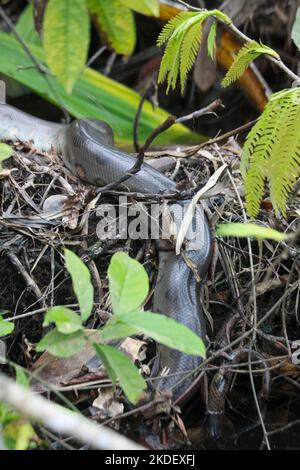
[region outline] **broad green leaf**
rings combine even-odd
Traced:
[[[48,77],[51,81],[53,89],[51,91],[43,75],[33,65],[30,59],[15,38],[8,34],[0,31],[0,72],[19,82],[57,106],[63,105],[70,114],[77,118],[88,117],[101,119],[106,121],[110,124],[114,131],[117,145],[125,147],[132,146],[132,134],[133,122],[140,100],[140,96],[129,88],[87,67],[75,84],[72,95],[67,93],[57,79],[48,73]],[[146,101],[142,111],[139,129],[139,136],[142,143],[152,131],[168,117],[168,113],[159,108],[153,109],[152,105]],[[176,124],[162,134],[155,140],[155,144],[168,145],[172,143],[199,143],[205,140],[203,136],[193,133],[183,125]],[[36,45],[30,44],[30,50],[40,64],[44,66],[47,72],[43,50]]]
[[[218,236],[225,237],[227,236],[232,237],[245,238],[252,237],[260,239],[271,239],[279,242],[287,238],[287,235],[279,232],[277,230],[267,227],[265,227],[250,223],[227,223],[218,225],[216,232]]]
[[[91,313],[93,306],[93,287],[91,281],[91,277],[89,269],[85,265],[76,254],[69,250],[65,248],[65,257],[66,267],[71,276],[75,293],[79,303],[82,321],[86,321],[89,317]]]
[[[11,334],[14,330],[14,323],[10,322],[4,320],[2,316],[0,314],[0,337],[2,337]]]
[[[12,150],[10,146],[6,144],[2,143],[0,143],[0,170],[2,169],[2,165],[1,163],[5,160],[9,158],[12,154]],[[0,136],[1,138],[1,134]]]
[[[117,315],[123,314],[139,308],[146,298],[149,290],[149,283],[148,276],[143,266],[136,260],[129,257],[129,255],[123,252],[117,252],[111,259],[108,270],[109,288],[112,304],[114,314]]]
[[[136,42],[136,37],[134,17],[132,12],[124,3],[119,0],[87,0],[88,7],[104,41],[110,48],[114,49],[117,54],[126,55],[131,55],[134,50]]]
[[[45,13],[43,27],[43,43],[47,62],[50,69],[58,79],[64,86],[67,92],[71,93],[73,86],[85,64],[87,56],[89,43],[89,17],[85,1],[81,0],[49,0]]]
[[[49,309],[46,313],[43,324],[43,326],[47,326],[52,323],[56,323],[55,324],[59,332],[65,334],[70,334],[82,329],[81,319],[79,315],[72,310],[66,307],[61,306],[57,306]]]
[[[150,312],[131,312],[117,317],[117,321],[133,327],[162,344],[190,355],[205,357],[205,347],[201,338],[196,335],[193,331],[184,325],[177,322],[163,315]]]
[[[300,6],[297,11],[296,17],[295,20],[292,31],[292,38],[299,50],[300,48]]]
[[[102,340],[105,341],[110,341],[114,339],[131,336],[138,333],[140,331],[137,329],[117,321],[118,316],[114,316],[112,319],[107,322],[101,332],[102,334]]]
[[[69,357],[77,353],[85,346],[86,340],[83,331],[78,331],[74,333],[65,335],[67,334],[60,333],[57,329],[53,329],[44,336],[37,345],[36,350],[39,352],[46,350],[53,355],[59,357]]]
[[[120,385],[129,401],[136,404],[142,393],[146,388],[146,383],[142,376],[139,374],[138,370],[127,356],[111,346],[93,343],[97,353],[103,362],[107,372],[112,380],[114,387],[118,379]]]
[[[137,12],[145,15],[158,17],[159,15],[160,9],[159,0],[120,0],[121,4],[122,3],[129,8]]]

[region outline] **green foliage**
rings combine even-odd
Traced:
[[[278,54],[272,49],[254,40],[251,40],[244,45],[240,50],[233,63],[222,82],[223,88],[228,86],[241,77],[249,65],[258,57],[263,54],[267,54],[279,59]]]
[[[140,97],[137,93],[125,86],[87,67],[77,81],[71,95],[67,93],[55,77],[51,77],[45,63],[44,53],[41,47],[35,44],[29,44],[30,48],[36,59],[45,69],[51,81],[55,93],[52,92],[44,78],[33,65],[30,59],[16,39],[9,34],[0,31],[0,72],[22,84],[52,103],[58,106],[64,105],[71,115],[77,118],[88,117],[102,119],[108,122],[113,128],[117,144],[129,147],[132,143],[132,128],[133,118],[139,105]],[[160,125],[167,118],[168,114],[160,108],[153,109],[152,105],[146,101],[143,107],[139,129],[139,134],[141,141],[145,140],[156,126]],[[181,124],[177,124],[170,129],[160,135],[156,142],[160,144],[181,143],[198,143],[204,139],[198,134],[193,133]],[[32,19],[30,18],[32,27]]]
[[[0,337],[2,337],[11,334],[14,330],[14,323],[4,320],[2,315],[0,315]]]
[[[2,162],[9,158],[12,154],[12,150],[10,146],[6,144],[2,143],[0,143],[0,172],[2,169]]]
[[[52,321],[56,325],[58,332],[65,334],[71,334],[77,331],[82,330],[81,317],[72,310],[66,307],[58,306],[57,307],[53,307],[48,310],[45,316],[43,324],[44,327],[49,325]]]
[[[216,39],[217,31],[217,21],[214,21],[211,26],[208,36],[207,42],[208,54],[211,58],[213,61],[215,58]]]
[[[138,332],[145,334],[160,343],[171,348],[181,351],[187,354],[205,357],[205,348],[203,342],[192,330],[181,324],[163,315],[155,313],[137,311],[139,312],[131,312],[124,314],[118,316],[108,322],[108,326],[110,327],[109,335],[109,339],[114,339],[118,337],[118,335],[113,335],[113,326],[116,325],[117,327],[121,324],[133,328]],[[103,330],[103,338],[107,339],[106,326]]]
[[[200,12],[183,12],[178,15],[167,23],[161,32],[158,38],[157,45],[161,46],[166,42],[168,42],[161,64],[159,73],[158,82],[161,83],[167,78],[167,92],[171,88],[175,89],[178,76],[180,76],[181,91],[183,92],[185,88],[187,76],[194,64],[199,48],[201,42],[203,25],[206,19],[210,17],[214,17],[221,21],[229,24],[231,21],[227,16],[218,10],[204,10]],[[209,36],[209,50],[212,55],[215,46],[216,30],[214,25]]]
[[[300,48],[300,6],[297,11],[296,17],[295,20],[292,31],[292,38],[299,50]]]
[[[277,214],[281,211],[285,215],[288,197],[293,185],[299,176],[300,168],[300,88],[293,88],[272,95],[264,111],[255,125],[248,135],[246,142],[243,149],[241,164],[241,170],[245,180],[245,189],[247,209],[250,216],[255,217],[259,211],[261,199],[262,200],[266,179],[269,183],[271,200]]]
[[[217,235],[221,237],[233,237],[244,238],[253,237],[259,239],[271,239],[277,241],[277,242],[282,241],[286,238],[285,234],[281,233],[276,230],[269,227],[265,227],[250,223],[227,223],[218,225],[216,231]]]
[[[146,383],[142,376],[139,374],[138,370],[127,356],[119,351],[115,348],[108,345],[94,343],[95,350],[100,358],[102,360],[114,386],[116,385],[117,379],[129,401],[136,403],[139,399],[142,393],[147,388]]]
[[[186,327],[162,315],[148,312],[137,311],[148,295],[149,289],[149,283],[147,273],[141,264],[124,253],[118,252],[112,257],[108,271],[109,288],[114,314],[101,331],[101,340],[106,341],[139,333],[143,333],[161,343],[189,354],[205,357],[205,349],[202,340],[192,331]],[[65,307],[54,307],[45,312],[44,327],[55,322],[56,328],[47,333],[40,341],[37,346],[37,351],[46,351],[58,357],[68,357],[79,352],[89,339],[82,326],[82,322],[89,316],[92,306],[92,296],[85,293],[92,292],[92,287],[90,277],[87,273],[87,269],[76,255],[65,249],[66,266],[71,275],[74,289],[80,305],[88,315],[81,317],[71,310]],[[97,353],[103,361],[114,385],[118,381],[129,400],[135,403],[146,386],[145,382],[135,367],[125,355],[112,347],[98,343],[98,338],[94,344]],[[85,302],[90,306],[85,309]]]
[[[88,51],[89,41],[89,17],[85,1],[81,0],[49,0],[46,8],[43,25],[43,43],[47,62],[50,69],[63,85],[68,93],[72,91],[74,84],[85,65]]]
[[[108,271],[109,287],[114,314],[117,315],[135,310],[141,306],[147,296],[149,289],[149,283],[147,273],[141,264],[137,260],[130,258],[125,252],[118,252],[112,257]]]
[[[133,0],[120,0],[121,4],[122,3],[129,8],[141,14],[152,16],[156,16],[155,17],[159,16],[159,0],[137,0],[139,1]]]
[[[53,355],[59,357],[69,357],[79,352],[85,346],[86,339],[82,330],[69,334],[64,334],[59,331],[55,328],[49,332],[41,339],[36,348],[37,351],[40,352],[46,350]]]
[[[82,319],[84,322],[88,319],[91,313],[93,306],[93,297],[94,293],[92,284],[91,283],[91,277],[89,269],[85,265],[80,259],[79,257],[69,250],[65,249],[65,257],[66,267],[71,276],[75,293],[79,303]]]
[[[88,7],[104,41],[110,48],[114,49],[116,53],[124,55],[131,55],[135,47],[136,41],[136,35],[134,17],[132,11],[124,4],[126,3],[119,0],[87,0]]]

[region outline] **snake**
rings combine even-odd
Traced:
[[[80,179],[94,186],[99,186],[117,181],[132,168],[136,160],[135,156],[115,147],[113,132],[108,123],[94,118],[76,119],[68,124],[55,123],[35,117],[3,102],[0,106],[0,140],[15,142],[31,142],[35,149],[45,152],[53,149],[61,155],[65,166]],[[185,245],[189,263],[181,256],[176,254],[171,243],[156,242],[159,260],[157,278],[153,298],[153,311],[164,315],[188,327],[204,340],[206,335],[204,314],[201,299],[201,283],[199,279],[204,280],[208,270],[211,256],[212,238],[209,224],[201,206],[196,206],[191,225],[197,236],[197,241],[188,249],[190,241],[186,239]],[[182,402],[194,392],[196,380],[192,373],[200,366],[202,359],[199,355],[192,355],[158,344],[157,348],[158,368],[158,379],[152,382],[155,389],[160,391],[171,390],[175,401]],[[162,194],[176,189],[176,183],[161,172],[144,162],[138,172],[127,179],[122,188],[134,192],[149,194]],[[168,207],[177,226],[181,224],[185,212],[191,201],[184,200],[175,203],[169,202]],[[195,267],[198,277],[190,266],[190,262]],[[186,374],[186,379],[182,380]]]

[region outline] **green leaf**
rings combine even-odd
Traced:
[[[103,341],[110,341],[114,339],[131,336],[138,333],[140,331],[139,330],[135,328],[122,323],[118,322],[118,316],[115,316],[107,322],[104,327],[101,331],[101,336]]]
[[[132,11],[119,0],[87,0],[88,7],[104,41],[110,47],[118,54],[127,55],[131,55],[134,50],[136,42],[136,37],[134,17]]]
[[[43,326],[47,326],[53,322],[56,326],[59,332],[65,334],[69,334],[73,333],[82,329],[81,319],[79,315],[78,315],[72,310],[66,307],[61,306],[57,306],[49,309],[46,313],[43,324]]]
[[[26,43],[36,44],[41,45],[42,43],[41,39],[39,35],[33,26],[32,22],[33,14],[33,8],[30,3],[22,12],[20,16],[16,25],[16,29],[19,34]]]
[[[82,320],[85,321],[88,319],[92,311],[93,305],[93,287],[91,281],[91,277],[89,269],[85,265],[76,254],[69,250],[65,248],[65,257],[66,267],[72,278],[73,286],[80,308]]]
[[[142,393],[146,388],[146,383],[142,376],[139,374],[138,370],[127,356],[119,351],[115,348],[107,345],[102,345],[95,343],[94,344],[97,353],[103,362],[107,372],[112,380],[114,387],[117,379],[125,394],[129,401],[133,403],[137,403]]]
[[[184,325],[177,322],[163,315],[150,312],[131,312],[117,317],[118,322],[123,323],[136,329],[162,344],[190,355],[205,357],[205,347],[201,338],[196,335],[193,331]]]
[[[296,17],[295,20],[292,31],[292,38],[299,50],[300,48],[300,6],[297,11]]]
[[[120,2],[129,8],[137,12],[145,15],[158,17],[160,11],[159,0],[120,0]]]
[[[16,382],[26,388],[29,388],[29,381],[27,376],[23,368],[17,365],[14,365],[14,366],[16,373]]]
[[[149,283],[148,276],[143,266],[137,261],[129,257],[129,255],[123,252],[117,252],[111,259],[108,270],[109,288],[114,315],[120,315],[139,308],[146,298],[149,290]]]
[[[71,334],[67,334],[60,333],[57,329],[53,329],[44,336],[37,345],[36,350],[39,352],[46,350],[53,355],[59,357],[69,357],[79,352],[84,346],[86,342],[86,339],[83,332],[81,330]]]
[[[218,225],[216,232],[218,236],[223,237],[232,237],[245,238],[252,237],[260,239],[271,239],[279,242],[284,240],[288,235],[281,233],[276,230],[269,227],[265,227],[250,223],[227,223]]]
[[[89,41],[89,17],[85,1],[81,0],[49,0],[46,8],[43,25],[43,43],[47,62],[50,69],[61,82],[64,86],[67,92],[71,93],[74,84],[85,65],[88,51]]]
[[[208,54],[211,58],[213,61],[215,58],[216,39],[217,31],[217,23],[218,22],[214,21],[211,26],[208,36],[207,40],[207,44]]]
[[[2,169],[2,165],[1,163],[5,160],[9,158],[12,154],[12,150],[10,146],[6,144],[2,143],[0,143],[0,170]],[[1,135],[0,133],[0,137],[1,139]]]
[[[68,94],[55,77],[49,75],[49,71],[45,64],[43,49],[35,45],[30,44],[30,49],[37,60],[44,67],[51,81],[54,92],[50,89],[43,75],[33,65],[30,59],[15,38],[8,34],[0,31],[0,72],[22,84],[52,103],[60,107],[62,102],[68,113],[77,118],[88,117],[106,120],[113,128],[117,144],[128,147],[132,146],[132,130],[133,120],[140,102],[140,96],[129,88],[87,67],[76,83],[72,95]],[[151,132],[170,115],[160,108],[153,108],[150,102],[146,101],[143,107],[139,129],[139,135],[141,143],[149,136]],[[206,139],[202,136],[192,132],[181,124],[176,124],[158,137],[154,143],[160,144],[183,143],[199,143]]]
[[[241,77],[251,63],[262,54],[270,55],[275,58],[279,59],[278,53],[269,47],[262,44],[254,40],[250,40],[241,48],[236,57],[234,61],[223,80],[220,84],[224,87],[228,86]]]
[[[1,314],[0,317],[0,337],[2,337],[11,334],[14,330],[14,323],[6,321],[3,318]]]

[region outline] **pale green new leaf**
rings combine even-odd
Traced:
[[[126,56],[131,55],[134,50],[136,42],[136,37],[134,17],[132,11],[120,0],[87,0],[88,8],[105,43],[117,53]]]
[[[136,260],[129,257],[129,255],[123,252],[117,252],[111,259],[108,270],[109,288],[114,315],[120,315],[135,310],[140,307],[146,298],[149,290],[149,283],[148,276],[143,266]]]
[[[207,40],[207,44],[208,54],[211,58],[213,61],[215,58],[216,39],[217,31],[217,23],[218,22],[214,21],[211,26],[208,36]]]
[[[52,323],[56,323],[55,324],[59,332],[65,334],[69,334],[73,333],[82,329],[81,319],[79,315],[72,310],[66,307],[60,306],[49,308],[44,318],[43,327],[47,326]]]
[[[227,223],[218,225],[216,231],[217,235],[221,237],[229,237],[248,238],[248,237],[260,239],[269,239],[277,241],[283,241],[287,236],[283,233],[278,232],[278,231],[269,227],[260,226],[255,224],[249,223]]]
[[[2,162],[9,158],[12,154],[12,149],[9,145],[2,143],[0,143],[0,172],[2,168]],[[1,130],[0,132],[0,139],[1,137]]]
[[[163,315],[150,312],[130,312],[117,317],[117,321],[132,327],[152,338],[156,341],[169,347],[191,355],[205,357],[205,347],[202,339],[198,336],[190,329],[184,325],[173,320]]]
[[[255,217],[259,211],[266,181],[269,183],[271,200],[277,214],[281,211],[284,215],[286,211],[286,206],[289,194],[300,173],[300,88],[288,89],[272,95],[260,118],[248,135],[243,150],[241,164],[242,173],[245,179],[245,189],[247,209],[250,216]]]
[[[218,10],[204,10],[200,12],[182,12],[170,21],[165,26],[159,35],[157,42],[157,46],[163,45],[167,40],[168,42],[161,64],[159,73],[158,82],[160,83],[167,79],[167,93],[171,86],[174,90],[179,74],[182,93],[184,91],[187,75],[193,66],[198,52],[201,41],[203,24],[207,18],[212,17],[216,18],[225,23],[230,23],[231,21],[228,17]],[[210,39],[210,44],[215,38],[213,28]]]
[[[115,348],[110,346],[94,343],[95,350],[103,362],[107,372],[112,380],[113,386],[115,386],[117,379],[129,401],[135,404],[139,399],[142,393],[146,388],[146,383],[142,376],[139,374],[138,370],[127,356],[119,351]]]
[[[66,88],[67,92],[71,93],[73,86],[82,70],[86,62],[89,43],[89,17],[85,1],[81,0],[49,0],[46,8],[43,25],[43,43],[47,62],[50,69]]]
[[[153,16],[158,17],[159,15],[160,8],[159,4],[159,0],[120,0],[121,4],[122,3],[129,8],[139,13],[149,16]]]
[[[254,40],[251,40],[244,45],[240,50],[235,59],[232,65],[221,83],[224,88],[228,86],[240,78],[251,63],[262,54],[267,54],[279,59],[278,54],[272,49]]]
[[[292,38],[299,50],[300,48],[300,6],[297,11],[296,17],[294,23],[292,31]]]
[[[36,30],[33,26],[32,22],[33,14],[33,8],[30,3],[22,12],[20,16],[16,25],[16,30],[18,33],[27,44],[33,44],[42,45],[42,41],[39,35]]]
[[[84,335],[83,331],[77,331],[71,334],[66,334],[60,333],[57,329],[53,329],[44,336],[37,345],[36,350],[39,352],[46,350],[51,354],[58,357],[69,357],[81,351],[87,341]]]
[[[71,276],[74,290],[79,303],[82,321],[86,321],[89,317],[91,313],[93,306],[93,287],[91,281],[91,277],[89,269],[85,265],[78,256],[71,251],[65,248],[65,257],[66,267]]]
[[[0,337],[2,337],[11,334],[14,330],[14,323],[10,322],[7,321],[3,319],[2,315],[0,315]]]

